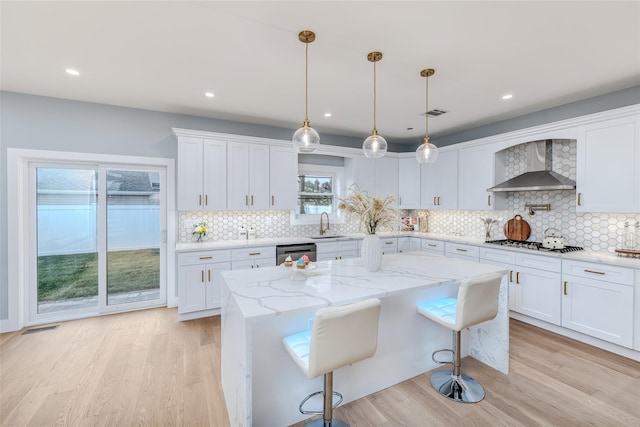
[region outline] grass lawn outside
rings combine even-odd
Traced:
[[[38,256],[38,302],[61,300],[73,298],[97,296],[98,292],[98,253],[84,253],[80,254]],[[113,294],[139,290],[158,289],[160,277],[159,249],[147,249],[109,252],[107,256],[107,263],[108,293]]]

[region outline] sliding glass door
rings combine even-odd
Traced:
[[[165,249],[166,245],[165,170],[160,168],[130,167],[124,168],[112,165],[68,165],[35,163],[30,165],[31,211],[32,236],[29,303],[32,320],[58,319],[161,305],[166,305]]]

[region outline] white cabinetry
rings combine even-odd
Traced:
[[[633,343],[634,285],[633,270],[620,267],[596,264],[573,260],[563,260],[562,326],[607,341],[626,347],[631,348]]]
[[[380,238],[382,246],[383,254],[383,255],[388,254],[394,254],[398,252],[398,243],[397,238],[393,237],[388,237],[386,238]]]
[[[269,183],[270,179],[269,172],[269,146],[264,144],[254,144],[238,142],[228,142],[227,169],[228,173],[227,190],[227,209],[232,210],[268,210],[270,203]]]
[[[317,261],[339,260],[340,259],[354,258],[358,257],[359,242],[356,240],[349,240],[345,241],[316,242],[316,255]]]
[[[441,152],[436,163],[431,164],[427,163],[421,165],[421,177],[420,181],[421,201],[421,207],[425,209],[456,209],[458,197],[458,150]]]
[[[362,156],[351,158],[345,158],[345,170],[346,186],[348,190],[354,184],[358,186],[360,190],[366,191],[371,195],[375,194],[375,160]]]
[[[179,301],[178,314],[183,315],[200,311],[220,309],[220,284],[221,278],[220,273],[231,268],[229,250],[220,250],[218,251],[207,251],[178,254],[178,285]],[[184,321],[190,317],[181,316]],[[215,314],[214,311],[205,315]]]
[[[226,159],[227,141],[185,136],[178,136],[177,177],[177,204],[178,210],[215,210],[226,209],[227,173],[227,163]]]
[[[458,155],[458,209],[469,210],[494,210],[492,193],[487,192],[488,188],[494,185],[494,153],[491,147],[484,146],[480,147],[475,147],[459,150]]]
[[[276,262],[276,253],[275,246],[265,246],[263,247],[254,247],[235,249],[231,250],[231,269],[234,270],[249,269],[275,266]]]
[[[400,209],[418,209],[421,207],[420,202],[420,163],[418,163],[414,156],[407,158],[402,157],[398,159],[398,194],[399,198],[398,203]]]
[[[275,210],[295,210],[297,203],[297,192],[298,156],[296,150],[292,147],[271,146],[270,149],[269,161],[270,189],[271,196],[270,201],[270,209]]]
[[[445,255],[445,242],[439,240],[425,239],[421,239],[421,251],[432,253],[438,255]]]
[[[445,255],[448,257],[454,257],[468,260],[477,261],[479,260],[479,248],[476,246],[449,242],[445,242]]]
[[[398,193],[399,173],[398,158],[385,156],[381,158],[375,159],[375,194],[384,197],[390,194],[397,197]]]
[[[414,237],[397,237],[397,249],[398,253],[402,253],[419,251],[421,250],[420,246],[421,242],[421,239]]]
[[[480,252],[480,258],[481,262],[505,267],[510,269],[509,274],[509,306],[510,310],[556,325],[561,325],[560,278],[561,262],[560,258],[481,247]]]
[[[635,318],[634,327],[634,343],[633,348],[638,351],[640,351],[640,269],[635,270],[635,274],[634,305],[634,320]]]
[[[581,212],[617,212],[636,213],[640,211],[640,114],[636,113],[627,117],[604,121],[585,126],[580,128],[577,146],[577,168],[576,172],[577,190],[577,204],[576,211]]]

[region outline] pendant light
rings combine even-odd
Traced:
[[[365,156],[369,158],[379,158],[384,156],[387,151],[387,142],[382,136],[378,134],[376,126],[376,63],[382,59],[382,53],[376,51],[368,54],[367,58],[369,62],[373,62],[374,68],[373,101],[373,127],[372,134],[366,138],[363,144],[363,151]]]
[[[315,33],[308,30],[304,30],[299,33],[298,37],[301,42],[305,43],[306,47],[305,58],[305,62],[306,66],[305,71],[305,118],[302,127],[295,132],[293,138],[293,144],[298,153],[302,153],[306,154],[314,152],[320,144],[320,138],[316,130],[310,127],[308,116],[308,50],[309,44],[315,40]]]
[[[423,143],[416,149],[416,158],[419,163],[433,163],[437,160],[439,152],[438,148],[433,144],[430,141],[428,134],[428,77],[433,76],[436,70],[429,68],[421,70],[420,75],[426,79],[426,93],[425,100],[426,98],[425,107],[426,105],[425,114],[425,137]]]

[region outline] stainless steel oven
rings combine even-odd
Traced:
[[[289,255],[294,262],[298,259],[304,255],[308,256],[309,260],[315,262],[316,260],[316,243],[303,243],[299,244],[277,245],[276,248],[276,265],[282,264]]]

